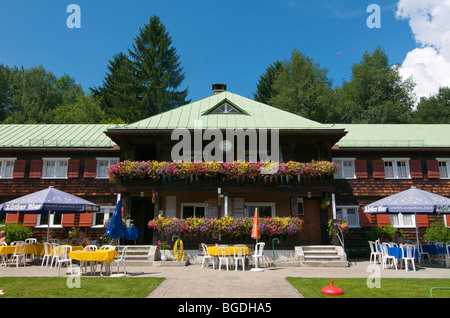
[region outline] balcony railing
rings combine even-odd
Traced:
[[[200,184],[221,182],[234,183],[249,183],[268,184],[272,183],[287,184],[296,184],[313,180],[329,180],[338,171],[338,164],[334,162],[324,161],[315,161],[304,163],[291,161],[286,163],[240,162],[209,162],[191,163],[187,162],[129,161],[123,161],[109,167],[108,172],[109,179],[116,184],[154,184],[181,183]]]

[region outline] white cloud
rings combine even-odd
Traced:
[[[396,15],[398,19],[408,19],[415,40],[419,47],[408,53],[400,69],[400,73],[405,77],[413,76],[417,86],[415,90],[417,97],[426,96],[436,94],[440,86],[450,86],[450,0],[398,0]]]

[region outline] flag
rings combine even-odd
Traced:
[[[122,236],[123,232],[121,201],[119,200],[117,203],[115,210],[110,220],[109,224],[105,233],[105,235],[114,238],[119,238]]]
[[[252,230],[251,237],[255,239],[260,239],[260,232],[258,228],[258,211],[256,207],[255,209],[254,218]]]

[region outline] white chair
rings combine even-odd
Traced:
[[[48,242],[50,243],[54,243],[60,245],[61,243],[62,242],[58,239],[49,239]]]
[[[25,252],[26,244],[18,244],[14,246],[16,247],[15,248],[14,255],[13,253],[10,260],[10,264],[14,264],[14,260],[16,260],[16,267],[18,267],[19,263],[19,262],[23,262],[23,265],[26,266],[26,257]]]
[[[119,257],[115,260],[115,264],[116,262],[118,267],[117,269],[119,273],[120,271],[120,263],[122,263],[123,264],[124,274],[126,274],[126,266],[125,268],[126,255],[128,246],[125,246],[122,250]]]
[[[371,265],[373,260],[374,264],[377,264],[378,258],[381,264],[382,260],[382,255],[381,251],[378,251],[376,242],[372,241],[369,241],[369,245],[371,250],[370,258],[370,262],[369,262]]]
[[[57,263],[58,270],[57,271],[57,276],[59,276],[60,268],[62,264],[68,264],[71,266],[72,266],[72,262],[69,256],[68,255],[72,250],[72,246],[66,245],[61,245],[57,247],[58,260]]]
[[[57,251],[58,252],[57,248],[60,246],[59,243],[50,243],[52,247],[52,254],[51,267],[53,267],[53,264],[54,262],[56,267],[57,263],[57,262],[59,258]]]
[[[215,264],[214,259],[214,257],[210,255],[207,251],[207,245],[203,243],[201,243],[201,244],[203,251],[203,259],[201,269],[203,269],[205,262],[211,261],[214,269]]]
[[[37,239],[33,238],[29,238],[25,240],[25,243],[30,244],[35,244],[37,243]]]
[[[115,246],[111,245],[104,245],[100,247],[100,250],[108,249],[109,250],[115,250]]]
[[[104,245],[100,247],[99,250],[115,250],[116,248],[115,246],[111,245]],[[105,263],[107,262],[100,262],[101,267],[100,269],[100,273],[102,272],[103,264],[105,265],[105,269],[108,270],[109,266],[110,265]],[[98,263],[97,261],[95,266],[97,266],[99,262]],[[126,245],[125,248],[127,248]],[[125,268],[125,265],[124,266]]]
[[[237,272],[239,261],[241,261],[242,269],[244,272],[245,270],[245,259],[246,257],[245,252],[246,246],[244,245],[234,245],[234,256],[233,256],[235,263],[235,269]]]
[[[46,242],[44,242],[44,253],[42,261],[41,268],[44,264],[45,261],[46,263],[46,268],[48,265],[50,259],[50,264],[53,256],[53,253],[52,246],[50,243]]]
[[[398,269],[397,266],[397,258],[396,260],[395,256],[390,256],[388,252],[389,243],[383,243],[380,245],[382,252],[382,261],[383,259],[382,265],[382,269],[385,269],[388,264],[391,260],[394,265],[396,270]]]
[[[404,261],[406,271],[408,271],[408,261],[410,261],[413,267],[414,271],[416,271],[415,266],[415,257],[414,252],[415,246],[413,245],[405,245],[402,250],[403,254],[402,260]]]
[[[218,253],[219,263],[218,268],[219,266],[219,271],[221,270],[222,262],[223,260],[225,263],[227,271],[228,271],[230,257],[229,252],[229,247],[226,245],[219,245],[218,248]]]
[[[21,244],[25,244],[25,241],[15,241],[11,242],[10,246]]]
[[[96,245],[88,245],[84,247],[84,251],[95,251],[98,249]],[[97,262],[89,262],[90,268],[91,268],[91,272],[95,274],[96,272],[96,270]],[[82,266],[84,265],[84,270],[86,273],[86,267],[88,262],[80,262],[81,267]]]
[[[265,268],[265,262],[263,253],[264,251],[265,243],[261,242],[262,243],[257,243],[255,247],[255,252],[253,256],[252,254],[252,258],[254,259],[255,264],[255,268],[258,268],[258,260],[262,260],[262,262]]]
[[[0,254],[1,258],[1,265],[7,266],[7,258],[6,254]],[[7,246],[7,243],[5,242],[0,242],[0,246]]]
[[[427,256],[429,264],[430,262],[431,264],[431,257],[429,253],[428,252],[424,252],[423,249],[422,244],[419,244],[418,248],[419,254],[419,260],[422,264],[423,258],[423,256]]]

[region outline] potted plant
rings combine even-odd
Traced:
[[[166,249],[171,247],[167,244],[167,242],[166,241],[162,241],[158,240],[158,247],[161,253],[161,259],[162,261],[166,261],[168,258],[165,252]]]

